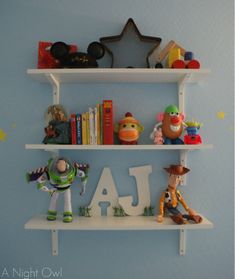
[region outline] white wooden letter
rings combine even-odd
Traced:
[[[107,208],[107,216],[112,216],[113,214],[113,207],[119,206],[118,205],[118,195],[113,178],[111,172],[109,168],[104,168],[103,170],[100,178],[94,195],[89,207],[91,207],[91,211],[92,216],[100,216],[102,215],[100,203],[105,203],[103,202],[109,203],[108,207]]]
[[[152,168],[151,164],[146,166],[137,167],[133,168],[129,168],[129,174],[135,177],[137,185],[138,200],[138,204],[135,206],[131,205],[133,204],[133,197],[131,196],[121,197],[118,199],[119,203],[122,207],[124,209],[125,213],[131,216],[133,216],[142,215],[144,211],[144,208],[150,206],[150,199],[149,182],[148,178],[150,173],[152,172]]]

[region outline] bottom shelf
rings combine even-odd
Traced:
[[[117,217],[111,216],[81,217],[75,216],[72,223],[64,223],[62,220],[62,216],[58,216],[57,221],[47,221],[45,215],[40,215],[34,217],[28,221],[25,225],[25,229],[46,230],[165,230],[194,229],[209,229],[213,227],[212,223],[204,217],[202,223],[198,224],[192,224],[190,223],[182,225],[178,225],[173,222],[169,217],[165,217],[163,223],[158,223],[155,216],[150,217],[140,216]]]
[[[52,234],[52,255],[58,255],[58,231],[61,230],[116,230],[178,230],[180,234],[179,237],[179,251],[180,255],[185,255],[186,247],[186,230],[208,229],[212,229],[214,224],[201,215],[203,217],[203,221],[199,224],[193,224],[189,223],[182,225],[178,225],[173,222],[169,217],[165,217],[163,223],[156,223],[156,216],[150,217],[139,216],[117,217],[110,216],[84,217],[79,217],[75,216],[72,223],[64,223],[62,220],[62,216],[58,216],[58,219],[55,221],[47,221],[45,215],[39,215],[41,216],[36,216],[29,220],[25,225],[25,229],[38,230],[50,230]]]

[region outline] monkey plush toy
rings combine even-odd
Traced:
[[[120,144],[126,144],[128,145],[137,144],[137,141],[141,133],[142,131],[143,133],[144,128],[140,123],[138,120],[136,120],[130,112],[128,112],[124,115],[126,116],[118,122],[119,123],[115,125],[115,132],[118,133],[118,137],[120,142]]]
[[[183,140],[179,137],[183,134],[184,126],[186,126],[183,121],[185,118],[184,114],[179,112],[178,108],[174,105],[170,105],[165,109],[164,113],[162,112],[157,115],[157,121],[160,121],[160,123],[157,123],[154,128],[150,136],[150,138],[154,140],[154,135],[158,129],[162,128],[162,133],[164,140],[164,144],[184,144]]]

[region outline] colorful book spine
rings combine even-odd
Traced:
[[[97,112],[97,108],[96,106],[93,110],[94,120],[94,144],[97,145],[98,143],[98,117]]]
[[[82,113],[82,143],[83,145],[87,145],[87,128],[86,117],[86,113]]]
[[[90,144],[93,145],[95,144],[95,133],[94,118],[94,112],[92,108],[89,108],[89,122],[90,138]]]
[[[106,145],[110,145],[114,144],[113,129],[114,131],[113,116],[113,105],[112,100],[104,100],[103,103],[103,144]]]
[[[77,129],[76,133],[77,131],[77,144],[80,144],[81,146],[82,142],[82,118],[81,114],[78,113],[76,116],[76,121]]]
[[[76,114],[72,114],[70,115],[70,119],[71,135],[71,143],[73,144],[77,144],[77,134],[76,129],[77,131],[76,127],[77,129],[76,124]]]
[[[89,112],[86,112],[86,127],[87,141],[88,146],[90,143],[90,132],[89,117]]]
[[[96,121],[97,131],[97,144],[100,145],[101,143],[101,136],[100,121],[100,104],[97,104],[96,107],[97,115],[96,119],[97,123]]]
[[[100,143],[101,145],[104,144],[103,141],[103,105],[101,105],[99,106],[100,118]]]

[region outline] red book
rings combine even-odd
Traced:
[[[51,56],[50,51],[50,47],[51,47],[53,43],[51,42],[47,42],[39,41],[38,46],[38,63],[37,68],[40,69],[57,68],[61,67],[59,66],[59,62],[57,61]],[[75,45],[70,45],[70,52],[77,52],[77,46]]]
[[[70,116],[70,120],[71,136],[71,143],[73,144],[77,144],[77,129],[76,118],[76,114],[71,114]]]
[[[104,100],[103,103],[103,144],[111,145],[114,144],[114,140],[113,133],[114,129],[113,118],[113,105],[112,100]]]

